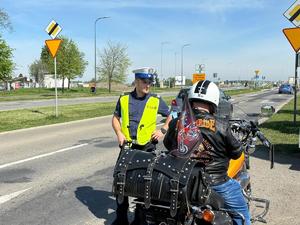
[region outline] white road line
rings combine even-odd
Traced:
[[[275,102],[268,100],[264,100],[260,103],[265,104],[267,103],[271,104],[275,103]]]
[[[12,199],[13,198],[14,198],[30,189],[32,188],[28,188],[26,189],[12,193],[7,195],[1,196],[0,197],[0,204],[2,204]]]
[[[1,169],[11,166],[19,164],[33,160],[46,157],[49,156],[59,153],[71,150],[82,147],[88,145],[88,143],[83,143],[85,144],[82,144],[66,148],[58,150],[57,151],[44,154],[39,155],[25,159],[9,163],[1,165],[0,164],[0,169]]]

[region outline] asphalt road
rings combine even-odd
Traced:
[[[13,101],[0,102],[0,111],[13,110],[20,109],[24,109],[40,107],[55,106],[55,99],[50,99],[46,100],[35,100]],[[103,97],[92,97],[72,98],[58,99],[58,106],[63,105],[71,105],[88,103],[109,102],[114,102],[118,100],[119,96],[107,96]],[[162,92],[164,93],[159,93],[159,95],[167,97],[168,96],[174,96],[178,93],[176,92]]]
[[[110,224],[114,217],[115,202],[111,195],[112,173],[114,164],[119,151],[117,146],[116,139],[111,127],[111,116],[69,123],[9,132],[0,134],[0,218],[0,225],[54,225]],[[257,151],[251,161],[251,170],[253,193],[258,196],[267,198],[271,200],[270,212],[267,218],[268,224],[295,225],[300,224],[300,220],[297,214],[300,210],[299,204],[300,200],[299,155],[288,156],[284,155],[276,155],[275,169],[270,170],[266,151]],[[291,97],[287,95],[278,95],[274,90],[249,96],[238,96],[233,98],[234,108],[238,107],[249,113],[258,112],[261,105],[271,103],[277,108]]]

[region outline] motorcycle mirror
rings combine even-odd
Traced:
[[[269,117],[273,115],[275,112],[275,108],[271,105],[264,105],[262,106],[261,107],[261,116],[265,117]]]

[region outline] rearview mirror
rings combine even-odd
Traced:
[[[261,116],[268,117],[272,116],[275,112],[275,108],[273,106],[269,105],[264,105],[262,106],[261,107]]]

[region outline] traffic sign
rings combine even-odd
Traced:
[[[258,70],[256,70],[254,71],[256,75],[258,75],[260,71]]]
[[[49,51],[53,58],[55,58],[55,57],[57,53],[59,48],[62,41],[61,39],[55,39],[51,40],[46,40],[45,43],[48,48]]]
[[[52,20],[48,25],[45,30],[52,38],[53,39],[55,39],[59,33],[60,33],[62,29],[61,27],[56,21]]]
[[[300,49],[300,28],[296,27],[298,28],[289,28],[283,29],[283,32],[288,40],[295,51],[297,53]]]
[[[206,78],[206,74],[204,73],[196,73],[194,74],[193,75],[193,81],[192,82],[193,84],[197,82],[198,81],[207,79]]]
[[[300,24],[300,0],[298,0],[294,2],[290,7],[284,14],[285,17],[296,26],[298,27]]]

